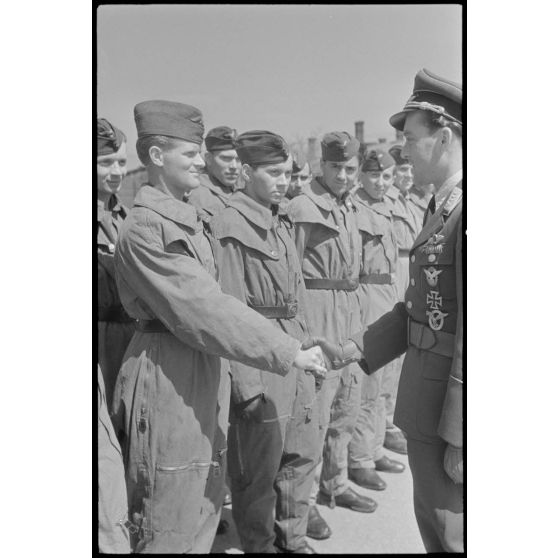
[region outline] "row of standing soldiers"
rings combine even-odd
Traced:
[[[404,298],[409,281],[409,255],[421,228],[431,195],[429,185],[414,187],[411,168],[397,145],[388,152],[366,151],[347,132],[331,132],[322,139],[321,176],[311,177],[307,162],[294,160],[283,138],[269,131],[256,130],[239,135],[224,125],[204,134],[201,112],[196,107],[164,101],[147,101],[136,106],[137,152],[148,173],[148,183],[139,190],[129,215],[116,196],[126,169],[126,138],[120,130],[102,118],[98,122],[98,293],[99,415],[99,548],[106,552],[210,552],[226,493],[225,475],[228,469],[234,519],[244,552],[314,553],[304,537],[327,538],[332,532],[317,510],[316,503],[371,513],[377,502],[354,491],[347,481],[380,491],[387,486],[377,471],[402,472],[404,465],[384,454],[384,447],[406,454],[408,441],[392,422],[402,359],[393,357],[377,370],[369,370],[361,358],[336,358],[332,351],[324,356],[308,339],[319,338],[338,345],[391,311]],[[202,140],[206,146],[205,162],[199,153]],[[328,372],[320,372],[325,359]]]

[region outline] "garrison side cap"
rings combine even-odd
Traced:
[[[342,162],[347,161],[355,156],[359,156],[360,142],[347,132],[341,132],[335,131],[324,135],[321,142],[322,157],[323,161]]]
[[[237,131],[234,129],[227,126],[219,126],[209,130],[205,138],[205,145],[207,150],[211,152],[235,149],[234,142],[237,136]]]
[[[363,172],[378,171],[382,171],[394,165],[395,164],[394,160],[390,154],[378,149],[372,149],[365,154],[361,169]]]
[[[290,155],[289,147],[283,138],[277,134],[266,130],[252,130],[241,134],[235,139],[234,144],[238,156],[243,164],[256,165],[264,165],[277,163],[281,163],[287,160]]]
[[[390,124],[396,129],[401,131],[404,129],[404,125],[407,113],[417,110],[424,110],[429,111],[446,118],[451,121],[462,124],[462,88],[461,84],[451,81],[437,75],[426,69],[422,69],[416,74],[414,84],[413,93],[405,105],[402,111],[391,116],[389,120]]]
[[[410,164],[408,160],[401,155],[402,150],[402,146],[398,144],[389,147],[388,152],[394,160],[394,164],[400,166],[398,165],[403,165]]]
[[[126,137],[123,132],[104,118],[97,118],[97,155],[105,155],[117,152],[122,143],[126,141]]]
[[[196,107],[182,103],[162,100],[149,100],[137,104],[134,108],[134,117],[139,138],[154,135],[168,136],[198,144],[202,144],[204,131],[203,118],[201,111]]]

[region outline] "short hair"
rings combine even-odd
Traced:
[[[434,132],[439,129],[445,127],[449,128],[462,140],[462,124],[451,120],[442,115],[439,115],[430,111],[421,111],[424,115],[424,124],[428,127],[430,132]]]
[[[136,143],[136,150],[141,163],[146,167],[151,161],[149,154],[149,150],[152,146],[156,146],[160,148],[164,151],[172,148],[176,143],[175,139],[171,137],[162,135],[148,135],[150,136],[139,137]]]

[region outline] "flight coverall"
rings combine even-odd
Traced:
[[[118,234],[127,213],[117,196],[113,195],[109,201],[109,210],[105,210],[102,202],[98,201],[97,210],[97,251],[98,273],[97,293],[98,311],[98,361],[104,377],[107,401],[110,407],[117,375],[125,352],[134,331],[133,320],[127,314],[121,304],[115,280],[114,261],[114,253]]]
[[[405,293],[409,283],[409,252],[422,227],[422,220],[419,221],[411,208],[409,194],[403,195],[397,187],[393,185],[386,191],[385,196],[392,204],[392,213],[395,233],[398,244],[398,262],[396,274],[396,282],[399,301],[404,300]],[[387,431],[398,431],[393,422],[393,419],[400,375],[403,362],[403,357],[391,364],[392,372],[386,386],[389,395],[386,400],[386,413]]]
[[[425,194],[418,189],[414,184],[409,190],[408,206],[414,215],[419,231],[421,230],[428,204],[432,196],[431,194]]]
[[[209,231],[209,221],[226,207],[233,190],[222,184],[212,174],[200,174],[200,186],[192,190],[187,201],[195,207]],[[230,386],[230,365],[227,360],[221,359],[221,381],[219,385],[218,401],[219,411],[219,428],[214,442],[216,452],[226,446],[226,442],[229,425]],[[221,512],[221,508],[216,509],[214,503],[224,499],[227,492],[229,491],[221,481],[221,476],[210,475],[206,489],[206,510],[218,524]],[[207,539],[201,533],[193,550],[196,554],[209,552],[210,548],[206,549]],[[228,483],[227,459],[223,459],[221,473]],[[213,521],[205,520],[205,526],[207,531],[214,534]]]
[[[350,194],[338,199],[327,190],[318,178],[314,178],[309,186],[288,204],[287,211],[295,226],[295,241],[305,281],[308,302],[306,312],[308,328],[313,336],[322,336],[334,343],[344,341],[353,328],[361,323],[359,303],[357,292],[361,255],[361,240],[357,222],[357,211]],[[356,363],[337,371],[329,370],[317,395],[320,431],[320,443],[323,447],[323,461],[319,484],[315,481],[310,502],[314,503],[319,488],[323,493],[335,497],[348,489],[347,450],[360,409],[360,392],[363,372]]]
[[[99,552],[121,554],[130,553],[130,540],[127,526],[128,518],[128,506],[122,452],[108,413],[103,375],[98,364],[98,473],[98,544]]]
[[[397,243],[392,222],[391,203],[372,199],[362,187],[357,192],[355,199],[359,211],[357,216],[359,228],[362,237],[363,253],[359,288],[357,292],[359,296],[362,324],[372,323],[385,313],[391,310],[398,300],[395,281],[397,260]],[[390,396],[388,389],[391,385],[390,376],[394,374],[393,363],[389,363],[373,374],[364,376],[362,383],[361,406],[357,422],[349,448],[349,468],[375,468],[375,461],[380,459],[384,454],[383,446],[386,427],[386,398]]]
[[[200,174],[200,186],[191,191],[188,202],[206,213],[211,217],[217,214],[225,208],[233,191],[219,182],[216,178],[208,174]]]
[[[231,479],[233,515],[243,550],[248,553],[273,552],[275,540],[283,548],[294,550],[304,545],[308,515],[308,502],[313,481],[312,473],[321,448],[318,444],[318,421],[311,416],[315,400],[315,382],[313,376],[293,368],[285,377],[235,362],[231,362],[232,386],[232,402],[228,460]],[[216,249],[216,260],[223,292],[233,295],[264,316],[277,328],[302,342],[308,335],[304,314],[305,289],[294,241],[291,235],[292,224],[286,215],[277,212],[278,208],[266,208],[239,190],[230,197],[228,207],[211,221],[211,229],[219,243]],[[256,398],[249,411],[244,410]]]
[[[413,478],[414,508],[421,536],[427,552],[463,552],[463,484],[455,484],[444,470],[444,455],[448,443],[458,448],[463,448],[463,340],[462,191],[460,181],[444,195],[442,186],[436,201],[441,200],[435,213],[430,216],[411,249],[410,266],[410,283],[405,296],[405,302],[399,302],[392,311],[357,334],[350,336],[361,349],[370,372],[406,350],[395,413],[395,422],[407,436],[409,464]]]
[[[225,482],[220,470],[226,448],[215,450],[214,441],[219,428],[218,394],[221,377],[221,357],[287,375],[301,343],[279,331],[264,318],[231,296],[223,294],[215,279],[216,273],[211,242],[194,207],[146,184],[140,190],[120,233],[115,254],[117,284],[124,307],[138,322],[118,376],[113,403],[115,428],[124,450],[130,520],[139,530],[131,544],[135,552],[154,553],[189,553],[199,548],[197,537],[206,530],[202,520],[205,513],[208,475],[216,475]]]

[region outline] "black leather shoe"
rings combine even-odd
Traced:
[[[318,493],[317,502],[321,504],[329,505],[333,508],[335,505],[353,510],[354,511],[365,513],[371,513],[375,511],[377,507],[377,503],[372,499],[357,493],[350,488],[341,494],[334,497],[326,494],[321,491]]]
[[[314,554],[318,553],[305,541],[303,545],[294,550],[290,550],[282,548],[278,546],[276,546],[278,554],[279,553],[287,553]]]
[[[405,465],[399,461],[393,460],[386,456],[384,456],[375,462],[376,469],[377,471],[395,473],[402,473],[405,469]]]
[[[385,435],[384,443],[384,447],[394,452],[401,454],[407,454],[407,442],[402,432],[398,431],[393,432],[387,431]]]
[[[309,508],[309,514],[306,535],[314,539],[321,540],[329,538],[331,536],[332,532],[330,528],[319,512],[316,506],[311,505]]]
[[[223,519],[219,521],[219,523],[216,532],[217,535],[222,535],[228,532],[230,527],[229,522]]]
[[[368,468],[348,468],[348,478],[362,487],[374,490],[383,490],[387,487],[386,483],[374,469]]]

